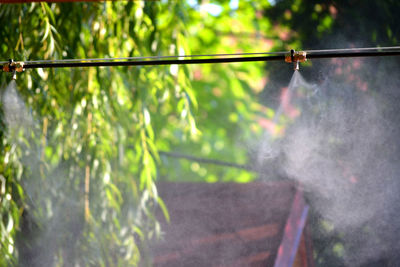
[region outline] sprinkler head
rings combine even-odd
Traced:
[[[299,70],[299,63],[307,61],[306,54],[306,52],[304,51],[300,51],[296,52],[296,51],[292,49],[290,52],[290,54],[286,54],[285,57],[285,62],[292,63],[294,64],[294,70]]]
[[[22,62],[16,62],[12,59],[10,59],[9,62],[3,65],[2,70],[4,72],[12,72],[13,74],[13,78],[15,81],[16,77],[16,72],[23,72],[24,70],[23,65],[24,67],[24,63]]]
[[[299,62],[297,61],[293,63],[294,65],[294,70],[296,71],[297,70],[298,72],[299,68]]]

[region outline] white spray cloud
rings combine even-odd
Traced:
[[[283,174],[287,177],[300,183],[308,193],[312,207],[324,218],[332,223],[337,231],[343,234],[343,239],[351,249],[344,255],[347,266],[357,266],[380,257],[397,245],[398,227],[392,224],[393,216],[398,206],[393,200],[398,187],[397,177],[400,173],[400,169],[394,159],[396,142],[395,127],[391,121],[385,114],[385,101],[369,92],[362,92],[353,87],[347,82],[333,81],[327,80],[319,86],[308,84],[296,71],[288,88],[294,98],[292,104],[301,106],[302,114],[287,130],[283,139],[275,143],[266,136],[261,153],[258,158],[270,159],[272,155],[279,158],[274,160],[279,164],[273,165],[278,169],[277,173]],[[366,235],[359,235],[364,230]],[[278,117],[281,108],[277,112]]]
[[[31,124],[31,118],[27,111],[25,104],[19,95],[16,88],[16,83],[13,79],[7,86],[4,91],[2,95],[2,99],[4,115],[5,121],[7,126],[10,131],[16,130],[20,128]]]

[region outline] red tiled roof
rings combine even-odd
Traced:
[[[160,195],[164,200],[169,210],[171,220],[169,224],[164,221],[162,228],[165,233],[163,240],[153,246],[154,266],[274,266],[279,246],[290,254],[291,244],[297,238],[294,234],[282,245],[285,227],[293,227],[288,224],[288,218],[292,215],[294,222],[300,220],[301,210],[293,213],[293,200],[302,196],[296,193],[296,188],[293,183],[286,182],[264,183],[257,182],[244,184],[226,183],[207,184],[203,183],[163,183],[158,186]],[[280,256],[288,258],[285,253]]]

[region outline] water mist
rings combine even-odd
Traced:
[[[10,131],[14,131],[18,128],[26,126],[32,122],[26,108],[25,104],[21,98],[18,94],[17,90],[16,81],[12,80],[7,86],[4,91],[2,97],[2,101],[3,105],[5,122],[9,130]]]
[[[359,90],[346,81],[327,79],[319,85],[310,84],[305,81],[299,72],[295,71],[287,89],[293,106],[300,107],[301,113],[286,130],[283,138],[277,141],[272,139],[269,133],[265,135],[258,157],[259,166],[269,161],[277,164],[267,164],[275,169],[272,173],[270,169],[265,177],[278,174],[300,183],[307,193],[312,206],[323,218],[332,223],[335,229],[343,235],[343,239],[350,249],[344,252],[345,265],[350,266],[359,266],[374,260],[399,248],[398,238],[399,234],[398,228],[393,221],[393,216],[398,210],[396,203],[396,194],[399,184],[397,180],[400,170],[396,161],[394,146],[397,140],[393,124],[384,114],[385,106],[384,100],[371,93]],[[282,105],[277,109],[274,122],[278,121],[284,111]]]
[[[57,246],[56,242],[59,235],[68,229],[71,236],[65,237],[64,240],[71,239],[73,233],[77,234],[71,221],[79,216],[67,216],[75,210],[78,205],[69,195],[65,198],[57,197],[59,198],[52,197],[52,190],[61,190],[62,185],[66,179],[66,172],[62,167],[50,172],[44,167],[43,160],[43,152],[42,139],[37,137],[42,135],[38,122],[34,120],[22,98],[19,94],[15,80],[12,80],[3,91],[1,99],[4,113],[4,118],[7,128],[6,135],[12,145],[13,154],[17,157],[12,163],[23,168],[22,176],[20,182],[24,190],[24,194],[27,198],[23,212],[21,216],[18,235],[21,239],[14,244],[18,250],[19,263],[23,266],[53,266],[54,260],[54,253]]]

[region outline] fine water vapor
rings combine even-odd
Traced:
[[[395,158],[398,158],[396,147],[398,142],[396,127],[388,116],[385,98],[371,92],[364,92],[345,80],[333,79],[327,75],[323,82],[317,85],[306,82],[298,71],[295,71],[288,87],[291,104],[301,110],[301,114],[288,126],[282,139],[274,141],[269,134],[265,135],[258,156],[258,165],[267,165],[275,171],[268,170],[265,175],[266,179],[272,174],[299,182],[303,188],[313,209],[334,226],[335,231],[340,233],[347,248],[344,252],[346,266],[359,266],[396,252],[399,247],[399,216],[395,216],[399,211],[398,196],[400,168]],[[273,122],[277,122],[283,111],[280,105]],[[387,93],[400,88],[386,88]]]
[[[14,131],[19,128],[24,127],[31,124],[31,118],[27,111],[26,107],[24,102],[18,94],[15,80],[12,80],[5,88],[1,98],[2,99],[4,116],[5,122],[9,131]]]
[[[399,109],[387,108],[399,99],[399,77],[389,74],[381,80],[381,88],[375,88],[375,92],[382,91],[378,94],[368,91],[364,92],[344,79],[333,78],[327,74],[324,80],[318,84],[312,84],[306,81],[299,72],[295,71],[287,89],[292,107],[301,111],[287,128],[282,139],[273,139],[268,133],[264,137],[257,155],[256,166],[268,178],[274,175],[295,181],[301,184],[313,209],[334,226],[335,231],[339,232],[346,246],[344,257],[346,266],[359,266],[382,257],[396,255],[400,245],[400,215],[399,201],[400,151],[398,144],[400,130],[396,121],[400,122],[396,113]],[[17,91],[15,81],[11,81],[2,94],[3,109],[9,137],[20,128],[24,131],[34,131],[35,124],[24,103]],[[40,204],[41,183],[34,183],[34,179],[27,179],[24,186],[32,204]],[[47,247],[42,250],[45,255],[54,240],[52,236],[65,226],[56,218],[47,228],[51,229],[39,240],[47,242]],[[24,158],[24,164],[31,168],[36,168],[41,150],[32,148],[32,155]],[[278,123],[282,116],[286,116],[284,107],[280,105],[272,122]],[[48,179],[54,183],[62,181],[66,174],[62,171],[54,175],[57,179]],[[54,211],[62,215],[62,205]],[[72,203],[65,206],[74,207],[79,203]],[[43,265],[53,260],[45,260],[43,255]],[[263,165],[270,166],[264,170]]]
[[[27,199],[26,204],[28,208],[24,210],[20,224],[25,226],[20,229],[22,235],[26,235],[28,240],[26,244],[22,244],[18,249],[20,265],[25,266],[54,266],[54,253],[57,246],[56,242],[59,235],[68,230],[72,237],[77,235],[76,227],[71,223],[71,219],[66,215],[77,209],[77,205],[76,201],[72,201],[70,196],[66,197],[59,193],[58,198],[50,198],[48,194],[52,194],[51,189],[62,191],[61,186],[66,179],[66,170],[59,168],[51,173],[45,173],[42,167],[41,157],[43,150],[40,143],[37,138],[40,134],[38,123],[33,118],[21,96],[19,95],[16,83],[13,79],[2,92],[1,97],[4,119],[7,131],[6,134],[9,140],[13,150],[20,150],[20,156],[17,160],[24,167],[24,173],[20,182],[23,187]],[[34,250],[34,255],[29,252]],[[79,216],[71,216],[72,219]],[[28,232],[25,228],[29,228]]]

